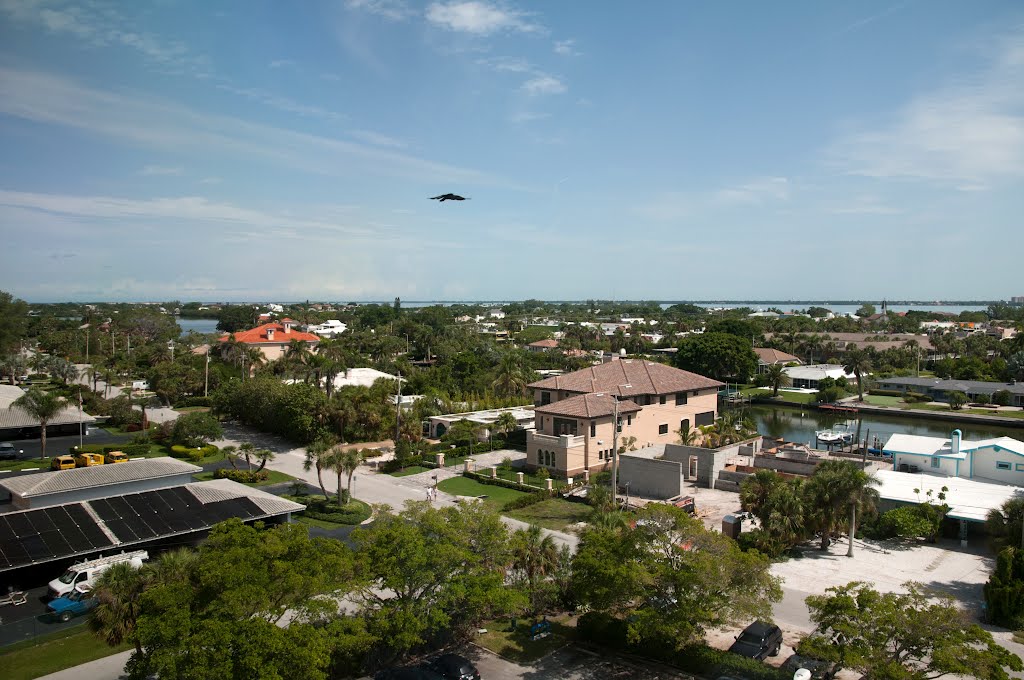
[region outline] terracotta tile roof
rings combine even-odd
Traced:
[[[535,408],[535,412],[547,415],[563,416],[585,418],[596,418],[612,416],[614,412],[614,398],[611,394],[603,393],[588,393],[567,398],[551,404]],[[629,400],[619,400],[619,414],[639,412],[643,408]]]
[[[319,343],[320,339],[317,335],[300,331],[294,329],[289,333],[285,333],[283,325],[279,323],[268,323],[249,330],[234,333],[235,341],[246,344],[277,343],[289,344],[291,340],[303,340],[311,344]],[[269,341],[267,331],[274,330],[274,339]],[[226,342],[230,335],[226,335],[220,338],[220,342]]]
[[[556,340],[548,338],[550,339],[543,339],[529,344],[528,346],[532,347],[541,348],[556,348],[559,346],[559,342]]]
[[[559,390],[582,393],[605,392],[626,396],[649,394],[669,394],[682,391],[722,387],[724,383],[690,372],[659,363],[643,360],[620,359],[559,376],[555,376],[530,384],[529,388]]]
[[[768,364],[799,362],[799,358],[791,354],[772,348],[763,348],[755,347],[754,350],[761,362]]]

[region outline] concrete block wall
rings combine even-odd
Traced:
[[[667,460],[659,460],[625,454],[619,457],[618,483],[622,488],[629,482],[629,493],[647,498],[666,499],[681,495],[683,488],[683,464]]]

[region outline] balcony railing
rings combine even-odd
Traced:
[[[570,448],[583,446],[585,442],[585,436],[561,435],[547,435],[534,432],[528,433],[528,442],[533,442],[539,445],[563,448]]]

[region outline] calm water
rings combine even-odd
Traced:
[[[837,315],[853,314],[859,309],[861,305],[849,305],[821,303],[796,305],[788,303],[767,304],[763,303],[723,303],[717,304],[701,303],[696,306],[708,308],[721,308],[732,309],[742,307],[765,311],[770,307],[774,307],[784,312],[805,310],[810,306],[820,306],[829,309]],[[964,311],[985,311],[988,306],[970,305],[904,305],[890,304],[887,309],[894,312],[905,312],[911,310],[931,312],[942,312],[958,314]],[[876,311],[881,311],[881,302],[875,302]],[[668,308],[669,304],[662,304],[661,308]]]
[[[181,336],[186,336],[191,331],[201,334],[213,333],[217,332],[216,328],[218,321],[217,319],[190,319],[176,318],[176,321],[181,329]]]
[[[857,420],[854,414],[835,415],[811,409],[803,410],[785,407],[775,407],[767,405],[752,405],[744,408],[755,418],[760,433],[783,438],[794,443],[813,444],[816,430],[827,429],[832,426],[850,421],[850,429],[856,432]],[[974,440],[1006,436],[1024,440],[1024,428],[1007,428],[937,420],[869,415],[860,416],[861,438],[869,437],[873,440],[876,436],[884,442],[891,435],[896,433],[948,437],[953,429],[961,429],[965,438]]]

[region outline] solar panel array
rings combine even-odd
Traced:
[[[176,534],[207,529],[220,522],[236,516],[244,520],[265,516],[265,512],[249,498],[240,497],[203,504],[183,486],[110,498],[89,500],[88,504],[118,540],[118,545],[150,541]],[[0,571],[55,559],[67,558],[115,546],[80,502],[65,505],[0,515]]]
[[[238,517],[244,520],[265,515],[263,511],[248,498],[241,497],[204,504],[183,487],[178,487],[129,495],[88,501],[113,534],[123,543],[154,540],[163,536],[205,529],[232,517]]]
[[[110,547],[114,544],[104,533],[80,503],[0,515],[0,569],[16,567]]]

